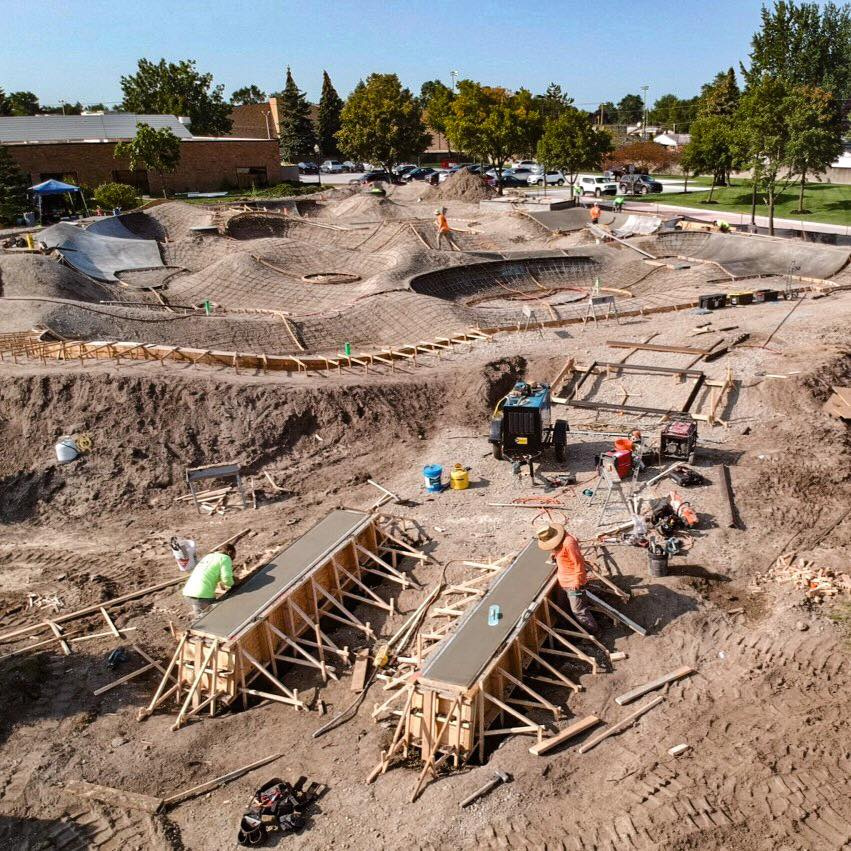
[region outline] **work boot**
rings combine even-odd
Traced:
[[[599,637],[601,631],[594,616],[589,612],[584,612],[580,615],[575,615],[576,619],[580,624],[584,628],[594,637]]]

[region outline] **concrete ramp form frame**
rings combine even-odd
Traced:
[[[566,658],[585,663],[597,674],[597,660],[576,645],[585,640],[601,646],[559,605],[555,566],[533,540],[498,576],[484,596],[459,621],[456,630],[432,651],[423,667],[406,688],[408,697],[393,739],[369,779],[375,780],[399,754],[407,758],[410,748],[419,748],[424,765],[410,800],[415,800],[430,774],[436,777],[438,768],[450,759],[457,768],[477,754],[480,762],[484,762],[487,737],[529,733],[542,741],[547,731],[544,725],[528,717],[529,708],[551,713],[556,721],[562,717],[563,707],[540,694],[538,682],[578,692],[581,687],[559,671]],[[492,606],[500,606],[501,618],[491,627],[488,616]]]
[[[112,282],[119,281],[115,273],[123,271],[158,268],[164,266],[156,241],[138,238],[117,222],[112,224],[107,235],[96,228],[83,229],[66,222],[61,222],[40,232],[36,238],[49,249],[56,248],[66,262],[75,269],[93,279]],[[127,236],[116,236],[111,234],[126,232]]]
[[[376,637],[369,623],[351,611],[354,606],[365,605],[393,614],[396,602],[383,599],[373,588],[373,577],[407,587],[411,582],[398,564],[406,558],[423,559],[423,554],[407,546],[397,533],[400,519],[337,508],[221,600],[182,635],[166,672],[148,707],[139,713],[142,719],[173,698],[180,708],[173,729],[177,729],[190,717],[208,709],[210,716],[240,700],[246,708],[251,697],[272,700],[302,709],[308,708],[295,689],[285,685],[286,670],[295,665],[312,669],[325,681],[339,678],[331,660],[351,661],[348,647],[338,645],[332,637],[335,623],[363,632],[368,639]]]

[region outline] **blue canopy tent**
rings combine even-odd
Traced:
[[[84,210],[87,214],[88,212],[84,194],[80,188],[54,179],[49,179],[33,186],[28,190],[34,194],[38,201],[39,219],[42,220],[42,201],[43,197],[61,195],[71,193],[78,193],[82,201]]]

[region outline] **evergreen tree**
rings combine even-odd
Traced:
[[[7,116],[11,115],[11,104],[3,89],[0,87],[0,116]]]
[[[327,71],[323,71],[323,82],[318,114],[318,143],[322,154],[328,156],[336,155],[338,153],[337,142],[335,137],[341,126],[341,115],[343,103],[332,83]]]
[[[317,140],[310,114],[310,105],[307,101],[304,93],[300,91],[295,83],[288,65],[286,75],[285,86],[279,101],[278,107],[280,119],[280,147],[283,160],[292,163],[312,159]]]
[[[729,116],[734,114],[738,105],[741,94],[739,88],[733,68],[729,68],[727,72],[719,72],[711,83],[705,84],[702,88],[699,103],[699,116]]]
[[[0,146],[0,224],[14,224],[17,217],[23,213],[28,207],[27,191],[28,183],[26,176],[22,173],[17,164],[12,158],[5,147]]]

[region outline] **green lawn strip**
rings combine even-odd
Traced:
[[[799,197],[797,187],[791,186],[779,196],[775,211],[775,217],[843,225],[851,225],[851,186],[820,184],[815,184],[807,187],[805,193],[805,207],[809,212],[802,214],[797,212]],[[751,209],[751,193],[750,184],[743,184],[716,188],[712,203],[706,203],[708,196],[707,192],[659,194],[629,198],[634,201],[689,207],[710,212],[731,212],[749,214]],[[758,195],[756,213],[760,216],[768,216],[768,208],[762,201],[762,197]]]

